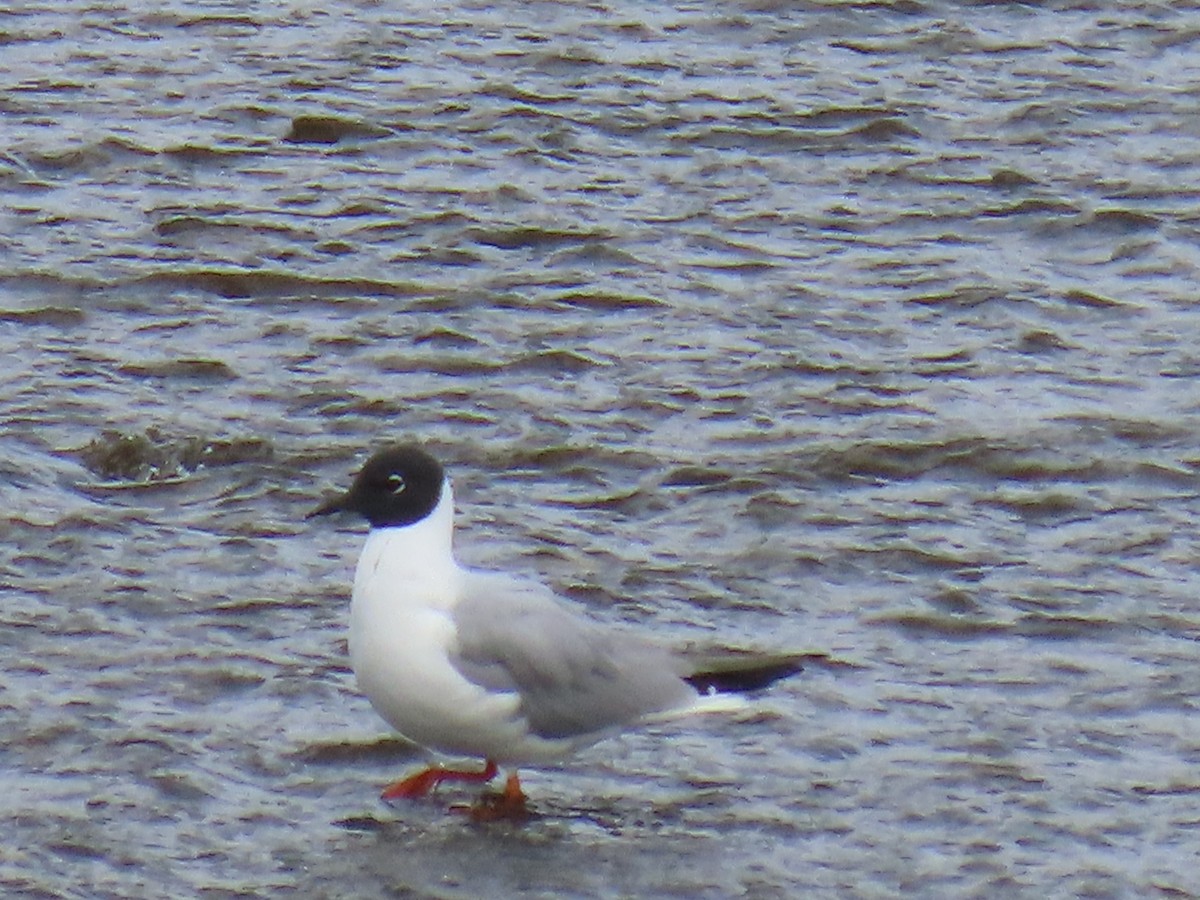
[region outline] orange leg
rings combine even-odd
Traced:
[[[385,788],[381,795],[382,800],[402,799],[415,799],[423,797],[445,780],[477,783],[489,781],[497,775],[498,767],[494,761],[487,760],[483,771],[468,771],[449,769],[441,767],[431,767],[390,785]]]
[[[522,790],[517,772],[515,770],[507,776],[504,790],[499,793],[486,793],[474,804],[465,810],[471,820],[477,822],[492,822],[499,821],[522,822],[528,820],[532,815],[527,806],[527,799]]]

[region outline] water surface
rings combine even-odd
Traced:
[[[0,884],[7,896],[599,897],[1196,896],[1197,796],[1197,356],[1198,8],[1192,3],[905,3],[423,4],[25,4],[0,16],[0,365],[7,388],[0,398],[1,812]],[[636,624],[680,645],[806,650],[829,658],[766,694],[755,713],[622,736],[524,780],[541,817],[523,829],[473,828],[438,804],[385,807],[376,792],[416,762],[355,692],[344,643],[348,591],[362,530],[301,520],[380,443],[413,437],[443,456],[457,481],[463,560],[533,573],[602,618]]]

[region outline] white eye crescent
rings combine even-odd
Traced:
[[[388,476],[387,481],[390,490],[393,495],[397,495],[403,492],[406,488],[406,483],[403,476],[394,473]]]

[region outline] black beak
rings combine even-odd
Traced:
[[[347,510],[347,494],[339,494],[327,500],[305,516],[306,520],[321,516],[329,515]]]

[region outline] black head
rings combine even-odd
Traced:
[[[330,500],[309,514],[308,518],[343,511],[357,512],[366,518],[372,527],[405,526],[419,521],[431,513],[439,501],[445,476],[441,464],[417,445],[399,445],[380,450],[369,459],[356,477],[349,491]]]

